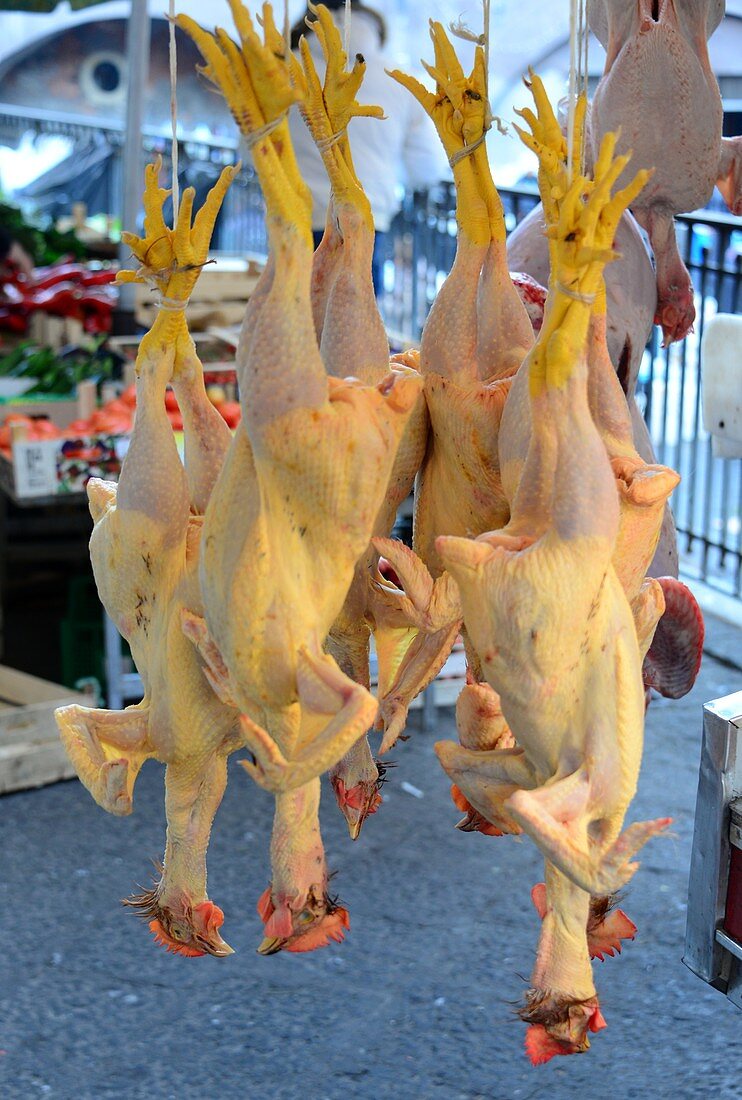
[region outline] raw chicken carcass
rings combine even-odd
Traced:
[[[219,933],[224,915],[206,894],[206,852],[212,822],[225,788],[227,755],[241,745],[238,712],[215,697],[197,654],[181,633],[181,613],[184,607],[201,608],[197,571],[204,511],[230,441],[229,429],[206,397],[201,366],[187,328],[184,310],[207,253],[215,219],[235,170],[226,168],[190,227],[194,189],[184,191],[177,226],[171,231],[162,218],[162,205],[168,193],[158,188],[159,164],[146,168],[145,237],[124,237],[141,266],[133,278],[150,282],[161,293],[161,306],[150,332],[142,339],[136,363],[137,416],[118,485],[92,478],[88,485],[89,506],[95,524],[90,544],[91,560],[101,601],[128,643],[145,688],[143,702],[119,712],[65,706],[56,713],[62,741],[84,785],[103,809],[118,815],[131,813],[134,782],[144,761],[153,757],[165,764],[167,844],[160,882],[129,902],[147,918],[158,942],[183,955],[226,955],[232,952]],[[181,463],[165,408],[165,389],[172,382],[184,420],[186,468]]]
[[[612,563],[619,524],[619,506],[614,474],[588,404],[587,338],[591,309],[619,217],[647,178],[643,172],[621,193],[609,195],[628,158],[613,158],[614,138],[609,135],[596,162],[594,188],[579,176],[563,196],[552,232],[554,274],[542,331],[526,363],[533,427],[528,454],[507,528],[472,539],[439,537],[438,553],[459,584],[467,629],[481,659],[487,681],[499,695],[504,716],[517,746],[488,752],[472,751],[449,741],[435,746],[442,765],[473,806],[491,823],[512,821],[535,841],[547,860],[541,941],[523,1018],[530,1024],[526,1044],[533,1062],[588,1049],[588,1033],[604,1026],[592,978],[587,930],[591,917],[591,897],[604,899],[627,882],[638,867],[631,856],[669,823],[666,819],[632,825],[622,834],[623,820],[635,790],[641,758],[644,710],[640,654],[632,611]],[[594,946],[612,937],[612,928],[597,929],[592,919]]]
[[[632,165],[656,169],[652,179],[631,209],[649,235],[656,260],[658,293],[657,322],[662,325],[666,343],[684,338],[695,318],[692,282],[678,251],[673,216],[706,205],[717,182],[730,209],[738,212],[742,204],[742,139],[722,139],[722,104],[717,82],[710,65],[707,41],[724,16],[725,0],[639,0],[631,5],[624,0],[594,0],[590,7],[589,23],[607,52],[605,71],[594,94],[590,128],[595,149],[606,132],[620,130],[620,148],[633,151]]]
[[[239,47],[222,30],[211,36],[184,15],[177,22],[194,40],[206,60],[204,72],[224,95],[245,136],[254,146],[254,161],[266,201],[272,276],[238,348],[243,417],[206,513],[201,578],[205,611],[204,620],[191,616],[185,628],[209,661],[214,685],[240,709],[242,734],[255,760],[244,765],[255,781],[276,794],[272,888],[259,906],[267,928],[262,953],[290,947],[310,933],[320,944],[344,924],[327,895],[327,873],[316,823],[320,775],[335,765],[373,723],[378,706],[368,691],[345,674],[322,647],[346,600],[357,562],[366,551],[390,478],[396,452],[422,385],[412,374],[389,374],[377,385],[328,376],[317,344],[311,297],[312,242],[310,213],[303,188],[296,188],[288,134],[275,143],[270,129],[303,94],[294,69],[292,81],[269,4],[263,7],[264,44],[258,37],[245,7],[233,0],[231,6],[240,38]]]
[[[640,644],[646,652],[657,619],[663,609],[660,586],[657,581],[645,581],[646,572],[656,549],[668,496],[679,481],[678,475],[664,466],[646,464],[633,446],[631,420],[626,399],[609,356],[607,345],[606,286],[601,277],[592,307],[587,341],[588,381],[587,397],[592,419],[605,445],[615,476],[620,505],[620,523],[614,551],[613,565],[641,626]],[[559,197],[567,191],[567,143],[538,77],[531,73],[531,87],[538,113],[527,110],[520,112],[532,131],[518,130],[522,139],[540,158],[539,185],[544,198],[544,210],[550,226],[556,224],[559,214]],[[528,376],[522,371],[515,380],[502,420],[500,439],[500,457],[504,490],[512,501],[520,482],[532,432]],[[587,101],[580,97],[575,120],[575,151],[581,147],[581,133]],[[550,289],[556,287],[554,236],[548,237],[552,263]],[[601,247],[611,248],[611,238],[601,240]]]
[[[366,68],[359,56],[348,73],[339,32],[328,10],[320,5],[310,26],[318,35],[326,63],[324,82],[320,84],[308,43],[304,38],[300,44],[307,98],[299,107],[323,158],[331,184],[331,199],[325,234],[313,258],[312,303],[321,356],[329,375],[340,378],[353,376],[367,385],[380,384],[389,373],[418,375],[413,356],[389,358],[389,346],[373,287],[371,270],[374,241],[374,225],[370,205],[355,172],[347,130],[353,116],[382,116],[381,108],[359,105],[356,100]],[[369,652],[371,631],[383,629],[383,606],[379,608],[372,582],[379,556],[371,545],[359,562],[342,610],[329,635],[326,647],[346,674],[369,689]],[[330,780],[353,839],[358,837],[365,818],[380,806],[379,786],[383,773],[371,755],[367,737],[362,737],[330,772]],[[421,392],[399,447],[388,488],[372,532],[379,537],[390,534],[400,504],[409,494],[425,450],[428,426],[427,409]]]
[[[477,46],[472,74],[466,76],[441,23],[430,22],[435,64],[425,66],[437,85],[433,94],[412,77],[395,70],[391,75],[412,93],[433,120],[453,169],[457,198],[457,248],[454,263],[433,304],[422,335],[420,365],[431,422],[431,437],[415,489],[414,545],[419,563],[398,544],[376,541],[377,548],[407,575],[408,588],[417,598],[404,604],[417,631],[380,706],[385,728],[382,752],[389,748],[404,727],[409,703],[439,672],[459,629],[449,578],[438,579],[442,571],[435,546],[435,536],[476,534],[504,524],[509,516],[497,460],[497,438],[500,419],[513,377],[534,339],[528,315],[508,273],[503,206],[492,179],[484,142],[489,121],[484,52]]]
[[[645,582],[641,602],[664,616],[657,644],[645,660],[645,682],[673,698],[686,693],[693,685],[700,663],[703,639],[702,616],[689,589],[677,581],[677,558],[674,522],[665,500],[679,479],[674,472],[656,464],[646,426],[633,396],[644,347],[651,328],[655,288],[646,250],[629,214],[623,215],[614,246],[628,252],[609,267],[594,308],[590,328],[588,401],[613,463],[622,506],[622,519],[614,562],[630,602],[635,602],[647,572],[658,580]],[[502,423],[500,437],[503,483],[509,495],[515,493],[526,452],[530,421],[524,376],[515,381]],[[532,276],[550,279],[549,247],[541,210],[522,231],[516,230],[509,255],[514,262],[523,262]],[[566,144],[537,77],[532,84],[539,108],[538,124],[565,172]],[[560,184],[552,175],[540,181],[550,195]],[[638,612],[649,645],[653,632],[646,615]],[[664,615],[662,593],[669,594]],[[531,112],[525,112],[526,120],[535,120]],[[631,414],[627,419],[626,400]]]

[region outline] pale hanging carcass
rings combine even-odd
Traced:
[[[174,230],[166,226],[161,209],[169,193],[159,187],[160,163],[146,168],[144,237],[124,236],[140,266],[123,278],[149,282],[159,295],[159,309],[151,329],[141,341],[136,363],[137,410],[134,427],[118,485],[94,478],[87,484],[94,527],[90,543],[91,560],[101,602],[129,644],[145,690],[143,701],[120,712],[70,706],[55,713],[63,742],[80,778],[100,806],[117,816],[131,813],[134,784],[143,762],[152,757],[165,764],[167,843],[161,876],[154,888],[128,900],[149,921],[158,942],[180,955],[226,955],[232,952],[219,933],[224,916],[206,893],[206,853],[212,822],[225,788],[227,756],[242,744],[238,712],[215,696],[197,653],[181,632],[181,614],[186,607],[201,610],[198,574],[203,514],[231,441],[230,430],[206,396],[201,366],[184,317],[187,303],[207,255],[215,219],[236,169],[226,168],[191,225],[193,189],[185,190]],[[174,389],[184,420],[185,468],[180,459],[164,403],[167,384]]]
[[[620,131],[620,149],[633,151],[632,166],[655,169],[650,183],[632,205],[632,211],[649,236],[656,261],[658,293],[657,322],[662,326],[666,343],[684,338],[694,322],[695,308],[690,276],[678,250],[673,215],[706,206],[716,183],[731,211],[742,213],[742,138],[722,139],[723,108],[717,81],[710,64],[707,41],[725,15],[725,0],[640,0],[631,4],[621,0],[593,0],[589,8],[589,24],[607,52],[605,70],[593,96],[590,129],[595,151],[607,131]]]
[[[213,36],[183,15],[177,22],[194,40],[205,58],[204,73],[222,93],[250,145],[265,199],[270,252],[270,281],[264,283],[258,304],[250,311],[238,350],[243,417],[206,513],[201,577],[205,614],[187,618],[186,630],[208,660],[216,689],[240,710],[242,735],[255,760],[243,764],[254,779],[277,796],[272,849],[273,881],[259,903],[266,930],[261,952],[311,949],[341,935],[348,916],[327,894],[328,878],[317,820],[321,774],[335,766],[374,721],[378,705],[367,689],[347,676],[323,647],[348,595],[358,561],[366,550],[389,483],[397,449],[420,393],[420,381],[409,372],[386,375],[377,385],[328,376],[317,341],[311,298],[312,244],[309,202],[292,153],[284,114],[305,95],[292,74],[268,4],[262,8],[263,43],[242,3],[230,3],[240,40],[239,46],[220,28]]]
[[[630,879],[638,865],[632,858],[648,839],[667,827],[668,819],[639,823],[620,831],[637,782],[642,749],[644,707],[640,652],[632,610],[613,564],[620,519],[614,472],[589,407],[587,341],[592,307],[620,215],[647,179],[643,171],[622,191],[610,194],[628,159],[613,156],[615,138],[608,135],[596,160],[594,184],[578,175],[559,202],[558,221],[551,227],[553,276],[543,328],[525,365],[533,431],[507,528],[471,539],[443,537],[437,541],[439,555],[459,584],[466,626],[516,743],[514,747],[480,752],[446,741],[435,746],[442,764],[476,810],[504,831],[523,831],[533,839],[546,858],[546,888],[534,897],[544,917],[538,955],[522,1016],[530,1025],[525,1045],[534,1063],[588,1048],[588,1034],[605,1026],[592,978],[590,953],[603,953],[616,929],[601,927],[608,897]]]

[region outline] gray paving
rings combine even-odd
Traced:
[[[708,658],[693,694],[679,703],[654,702],[649,711],[644,772],[631,817],[674,816],[673,838],[652,842],[623,905],[639,926],[639,936],[620,957],[595,966],[608,1027],[584,1057],[557,1059],[533,1070],[522,1053],[524,1027],[513,1013],[532,963],[539,925],[528,892],[540,875],[538,854],[528,842],[463,835],[452,828],[457,817],[431,747],[436,737],[418,732],[398,750],[385,805],[354,846],[328,799],[323,809],[324,835],[337,890],[350,908],[353,926],[346,943],[306,956],[261,958],[254,952],[261,930],[253,905],[268,880],[267,849],[272,804],[233,763],[229,788],[216,822],[210,855],[210,892],[228,914],[224,932],[238,953],[226,960],[176,958],[153,946],[145,928],[117,903],[148,875],[148,860],[159,855],[163,843],[162,770],[150,763],[139,780],[133,817],[118,821],[100,811],[76,782],[0,799],[0,1098],[65,1100],[247,1098],[513,1100],[517,1098],[728,1098],[742,1096],[742,1014],[685,969],[681,960],[702,703],[742,687],[742,673]],[[709,637],[718,656],[738,656],[740,635],[712,622]],[[454,735],[451,711],[440,713],[438,736]],[[402,790],[404,779],[422,792],[420,799]]]

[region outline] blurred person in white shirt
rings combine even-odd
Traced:
[[[366,75],[359,94],[359,101],[381,106],[386,116],[384,120],[361,118],[352,119],[350,135],[354,165],[371,205],[376,232],[373,266],[374,286],[378,294],[381,287],[381,258],[390,223],[400,207],[404,191],[424,189],[451,178],[450,168],[432,123],[415,99],[391,79],[384,70],[396,68],[397,62],[385,52],[387,25],[382,15],[359,0],[351,0],[350,57],[360,54],[366,62]],[[330,195],[330,184],[320,154],[298,112],[290,112],[291,134],[298,163],[313,198],[312,224],[316,247],[323,234]],[[305,19],[312,14],[308,7],[291,30],[292,49],[297,50],[300,36],[306,35],[320,77],[324,76],[324,59],[316,35],[307,29]],[[342,33],[344,25],[345,0],[324,0]]]

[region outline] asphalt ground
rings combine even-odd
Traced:
[[[254,904],[267,883],[271,800],[232,762],[229,788],[217,817],[209,856],[209,894],[227,913],[223,932],[237,953],[227,959],[173,957],[155,946],[146,928],[118,902],[149,877],[149,860],[160,856],[164,840],[162,768],[150,762],[138,779],[133,816],[116,820],[99,809],[76,781],[0,799],[0,1099],[100,1100],[104,1098],[357,1100],[508,1100],[538,1098],[739,1098],[742,1094],[742,1013],[689,972],[681,962],[703,703],[742,688],[742,676],[727,663],[707,657],[694,692],[680,703],[655,700],[649,710],[643,775],[629,820],[672,815],[673,837],[651,842],[622,905],[640,929],[621,957],[594,964],[607,1028],[594,1038],[590,1052],[533,1069],[522,1051],[525,1027],[514,1015],[533,961],[539,922],[529,900],[530,886],[541,878],[540,859],[530,841],[462,834],[453,828],[457,816],[432,748],[436,738],[454,736],[453,713],[440,710],[437,734],[422,734],[414,717],[411,740],[397,748],[383,807],[353,845],[329,796],[323,802],[323,830],[335,888],[350,909],[352,926],[346,942],[311,954],[261,957],[254,953],[262,931]],[[714,622],[709,644],[721,657],[741,650],[739,633]]]

